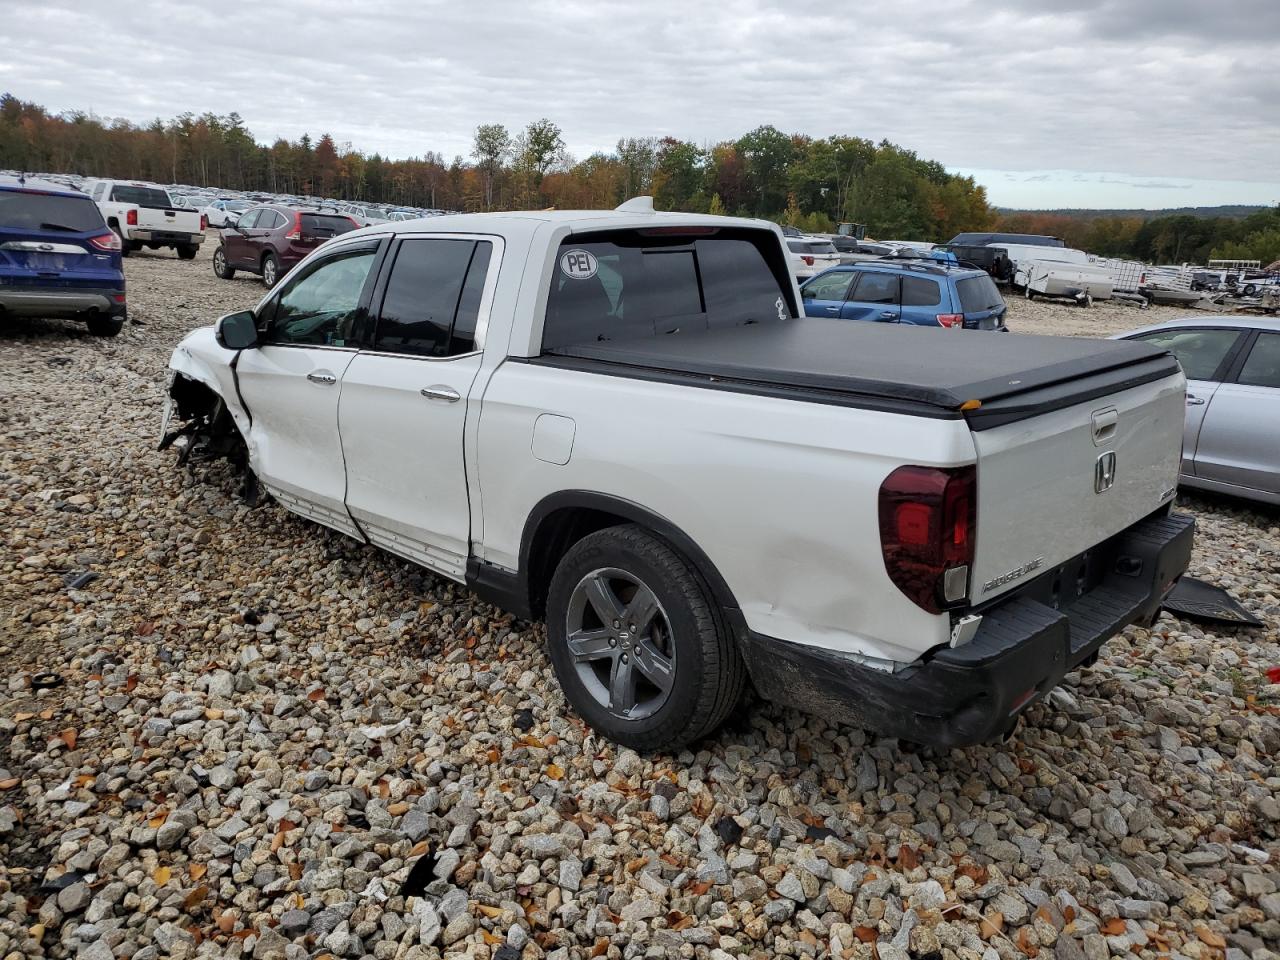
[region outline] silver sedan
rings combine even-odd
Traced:
[[[1119,335],[1117,339],[1140,340],[1166,348],[1176,356],[1188,380],[1180,484],[1225,493],[1273,504],[1280,504],[1280,319],[1249,316],[1204,316],[1166,322]]]

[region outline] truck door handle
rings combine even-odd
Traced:
[[[459,392],[445,385],[435,385],[421,389],[421,395],[429,399],[438,400],[443,400],[450,403],[457,402],[461,398]]]
[[[325,385],[330,385],[336,383],[337,379],[336,375],[326,371],[314,371],[306,375],[308,380],[315,383]]]
[[[896,318],[896,314],[892,311],[884,311],[879,314],[880,319],[887,320],[891,320]]]
[[[829,313],[835,314],[839,312],[840,308],[836,306],[828,306],[824,309]]]
[[[1186,405],[1204,405],[1206,401],[1193,395],[1188,394],[1186,397]]]

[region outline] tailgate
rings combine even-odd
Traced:
[[[970,593],[972,603],[981,603],[1096,545],[1148,515],[1174,497],[1178,476],[1184,413],[1185,380],[1178,374],[1071,406],[973,433],[978,469],[977,541]]]
[[[145,229],[192,233],[200,233],[200,213],[192,211],[182,211],[175,209],[142,208],[138,210],[139,227]]]

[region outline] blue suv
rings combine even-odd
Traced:
[[[83,320],[94,335],[113,336],[120,332],[126,317],[126,298],[120,238],[107,227],[97,205],[89,196],[57,185],[12,178],[0,178],[0,319],[19,316],[66,317]]]
[[[934,327],[991,330],[1007,330],[1004,321],[1006,305],[996,285],[985,271],[924,260],[893,261],[885,259],[833,267],[813,277],[800,286],[806,316],[901,323]]]

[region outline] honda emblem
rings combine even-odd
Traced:
[[[1114,485],[1116,469],[1116,454],[1112,451],[1107,451],[1098,457],[1095,468],[1095,493],[1100,494],[1110,489]]]

